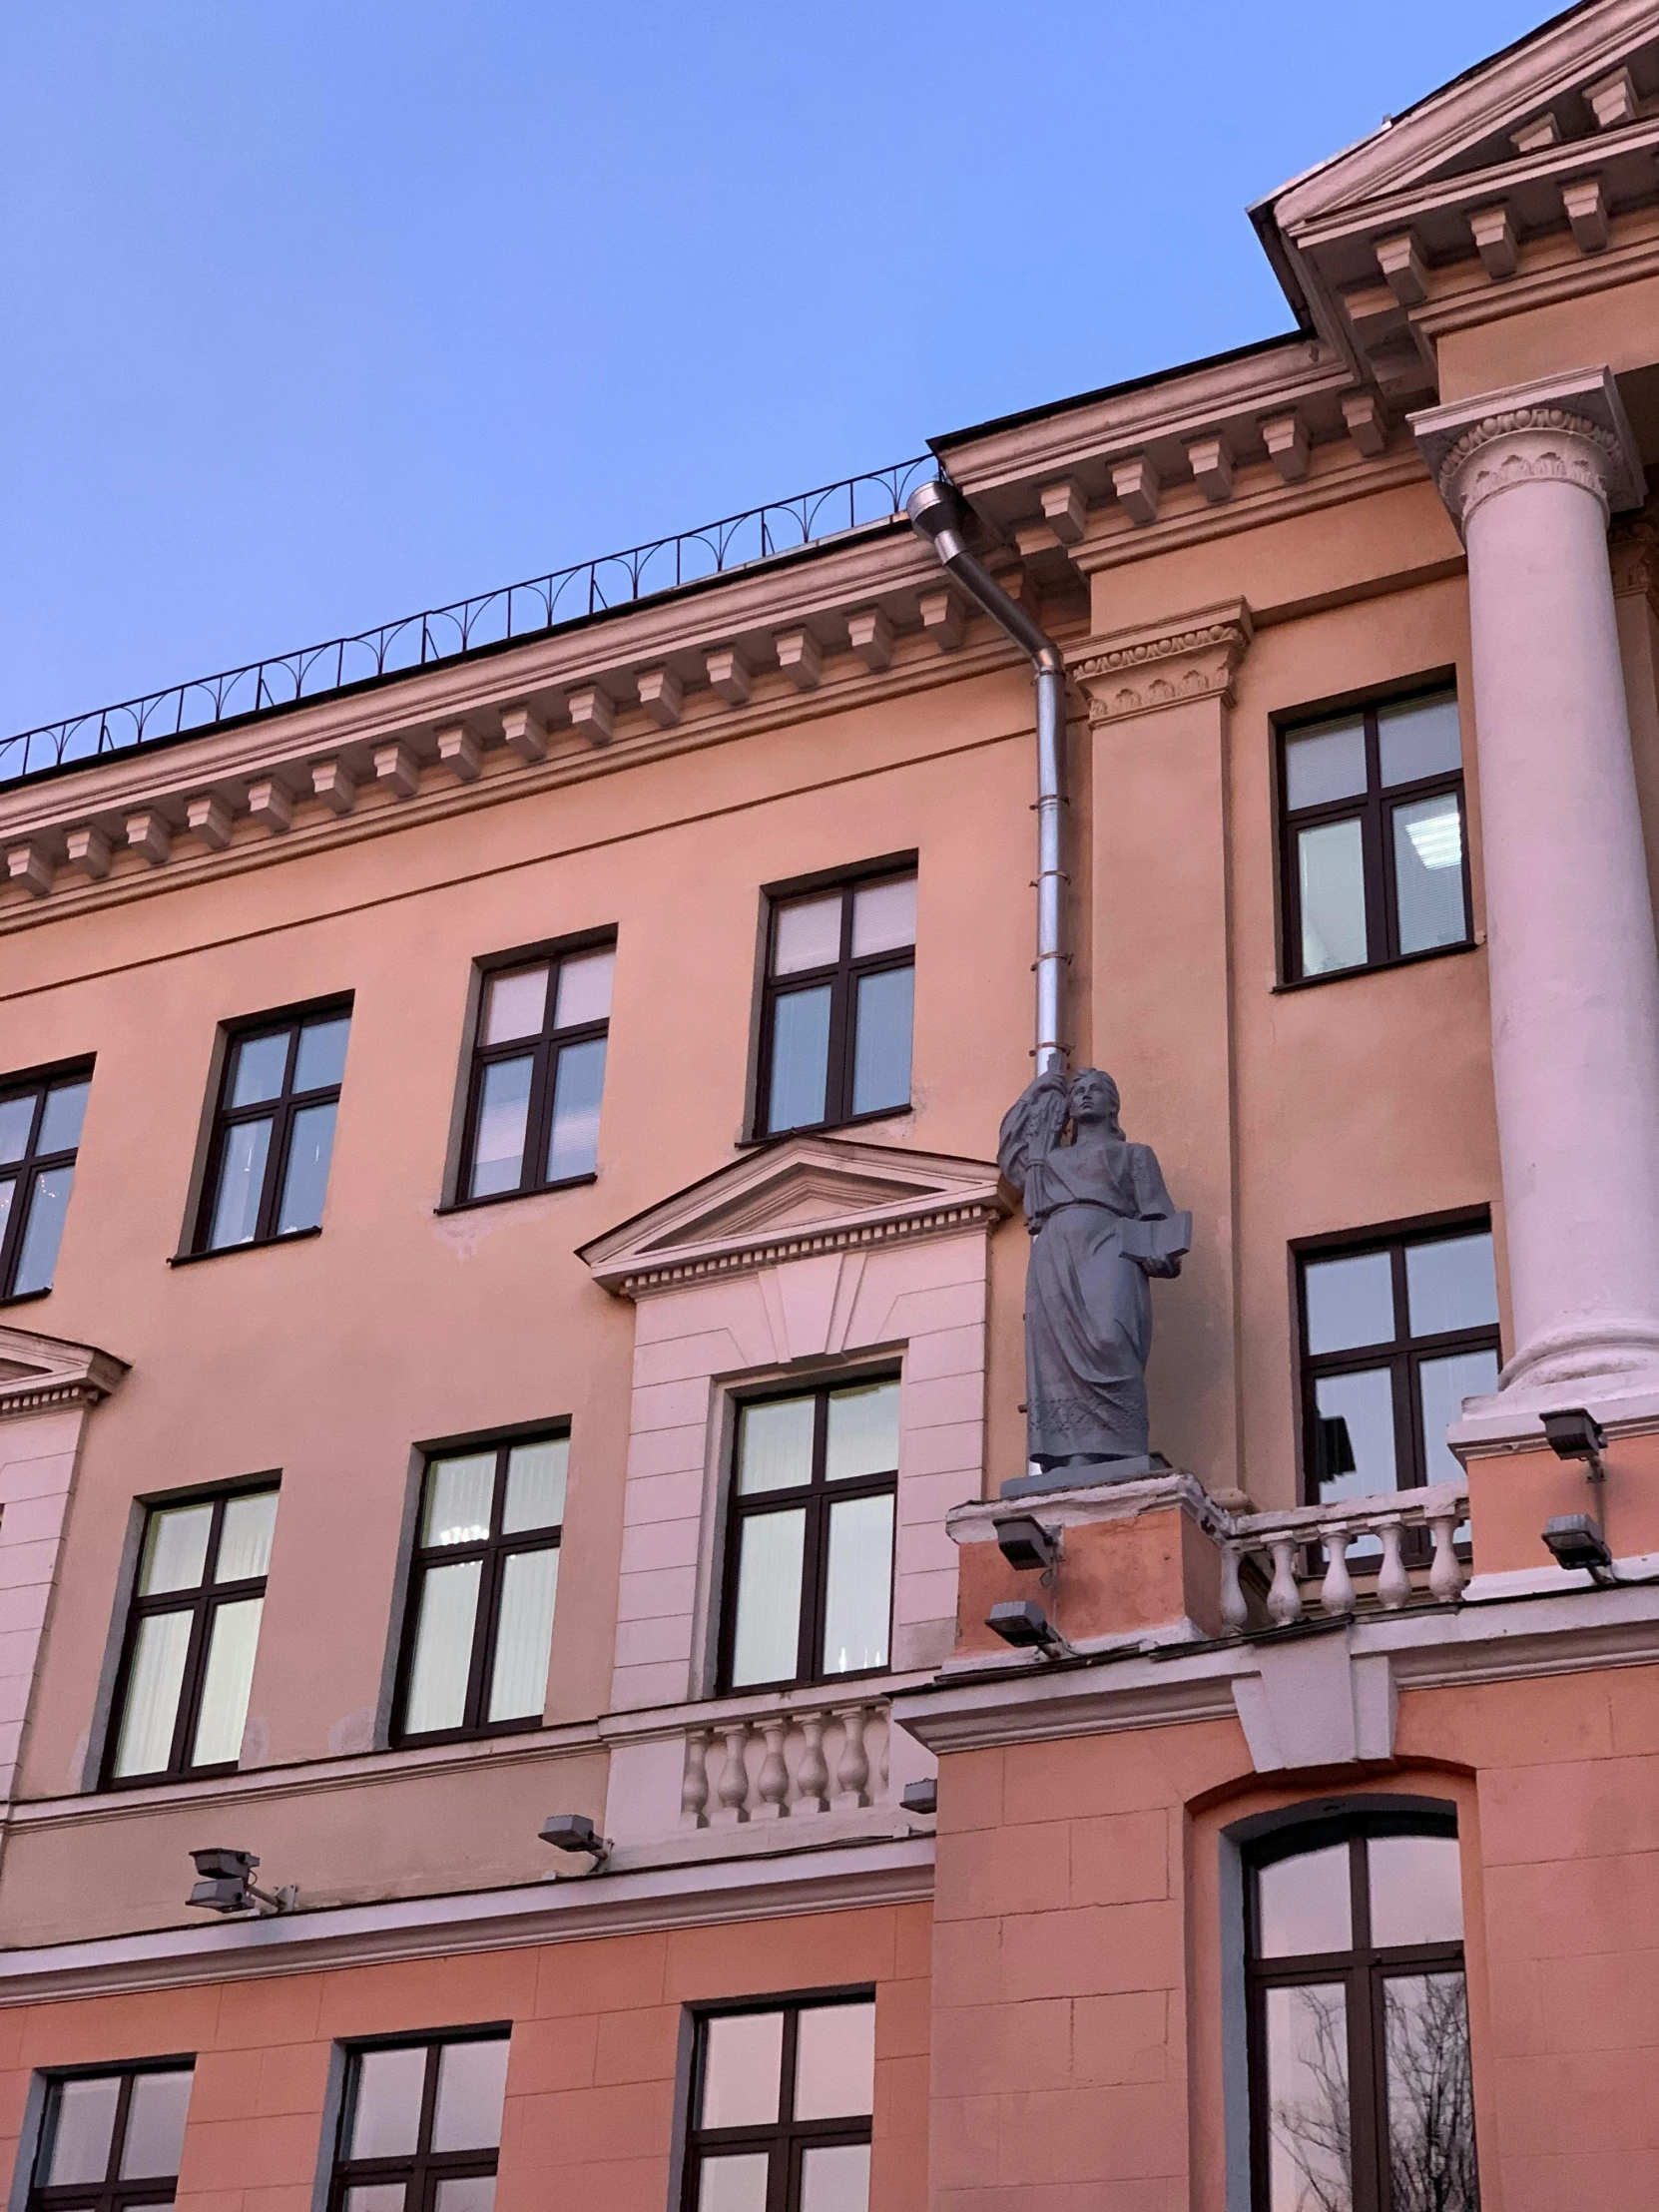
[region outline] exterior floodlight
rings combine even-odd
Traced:
[[[1612,1560],[1599,1520],[1588,1514],[1569,1514],[1549,1518],[1543,1530],[1543,1540],[1561,1569],[1585,1569],[1599,1580],[1610,1571]]]
[[[937,1808],[937,1784],[935,1779],[930,1778],[909,1784],[903,1789],[900,1799],[901,1810],[917,1815],[935,1815]]]
[[[1030,1514],[1007,1517],[994,1523],[996,1540],[1002,1555],[1009,1565],[1019,1570],[1050,1569],[1059,1557],[1058,1533],[1045,1527]]]
[[[1589,1479],[1596,1482],[1605,1478],[1605,1468],[1601,1455],[1606,1443],[1605,1432],[1586,1408],[1549,1410],[1541,1416],[1546,1438],[1555,1454],[1565,1460],[1579,1460],[1587,1463]]]
[[[1014,1648],[1037,1650],[1047,1659],[1070,1655],[1071,1647],[1055,1628],[1041,1606],[1031,1600],[1010,1600],[994,1604],[986,1618],[986,1626]]]
[[[255,1885],[251,1876],[261,1863],[257,1856],[245,1851],[216,1848],[193,1851],[191,1855],[199,1878],[186,1902],[189,1907],[230,1915],[255,1909],[263,1918],[294,1910],[299,1892],[291,1885],[270,1894]]]
[[[590,1819],[578,1814],[553,1815],[543,1825],[539,1833],[543,1842],[562,1852],[590,1856],[595,1872],[607,1862],[612,1849],[611,1841],[599,1835]]]

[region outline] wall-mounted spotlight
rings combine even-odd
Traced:
[[[937,1783],[934,1777],[910,1783],[901,1791],[900,1804],[902,1810],[912,1815],[931,1816],[937,1813]]]
[[[1547,1410],[1541,1417],[1546,1438],[1555,1454],[1562,1459],[1586,1462],[1588,1479],[1597,1482],[1604,1480],[1606,1471],[1602,1455],[1606,1442],[1605,1431],[1586,1408]]]
[[[557,1850],[574,1855],[587,1855],[592,1863],[591,1871],[596,1872],[605,1865],[612,1851],[612,1841],[598,1834],[591,1819],[578,1814],[554,1815],[545,1821],[539,1833],[542,1841]]]
[[[1072,1655],[1072,1647],[1056,1629],[1041,1606],[1030,1600],[1009,1600],[994,1604],[986,1618],[986,1625],[1005,1642],[1018,1649],[1034,1649],[1048,1660]]]
[[[1599,1520],[1589,1514],[1569,1514],[1549,1518],[1543,1530],[1543,1540],[1560,1568],[1586,1570],[1599,1584],[1612,1583],[1612,1557]]]
[[[261,1863],[257,1856],[245,1851],[217,1848],[191,1852],[198,1878],[186,1902],[188,1906],[227,1915],[247,1912],[252,1906],[262,1918],[295,1911],[299,1894],[296,1886],[285,1886],[272,1893],[259,1889],[251,1878]]]
[[[996,1540],[1002,1555],[1011,1567],[1024,1571],[1053,1568],[1060,1556],[1059,1531],[1046,1527],[1030,1514],[1019,1514],[998,1520],[994,1525]]]

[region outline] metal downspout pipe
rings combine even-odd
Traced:
[[[941,479],[917,486],[905,508],[914,530],[931,543],[944,569],[1032,660],[1035,680],[1038,783],[1038,918],[1036,976],[1036,1068],[1039,1075],[1052,1066],[1064,1067],[1067,1048],[1062,1039],[1063,926],[1062,815],[1064,807],[1065,674],[1060,651],[1024,610],[1004,592],[968,548],[963,534],[967,517],[958,493]]]

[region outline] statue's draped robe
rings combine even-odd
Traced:
[[[1176,1277],[1190,1234],[1190,1216],[1177,1215],[1152,1148],[1091,1127],[1079,1145],[1059,1142],[1068,1112],[1065,1088],[1053,1078],[1038,1078],[1009,1110],[1000,1131],[998,1157],[1003,1176],[1021,1192],[1032,1241],[1025,1300],[1028,1455],[1040,1465],[1072,1457],[1105,1459],[1144,1455],[1149,1447],[1145,1369],[1151,1342],[1149,1275]],[[1135,1230],[1142,1223],[1168,1224],[1165,1230]]]

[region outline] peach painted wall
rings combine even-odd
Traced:
[[[290,1868],[315,1902],[527,1877],[550,1796],[598,1815],[604,1774],[588,1725],[612,1697],[635,1312],[596,1287],[574,1248],[731,1160],[743,1133],[761,884],[913,846],[921,852],[914,1111],[863,1131],[874,1141],[988,1158],[1002,1111],[1029,1075],[1031,705],[1021,667],[953,682],[944,660],[932,689],[635,764],[552,790],[493,792],[437,823],[366,811],[367,835],[289,856],[275,839],[257,866],[9,933],[1,1005],[12,1066],[99,1055],[57,1287],[27,1318],[133,1363],[122,1390],[89,1421],[20,1782],[35,1812],[10,1837],[0,1889],[0,1936],[54,1933],[54,1856],[131,1871],[57,1934],[181,1921],[181,1840],[205,1809]],[[1076,1038],[1121,1079],[1127,1129],[1165,1152],[1176,1197],[1201,1217],[1187,1275],[1154,1291],[1153,1428],[1215,1488],[1240,1481],[1266,1506],[1293,1502],[1297,1480],[1288,1240],[1448,1207],[1490,1204],[1500,1230],[1482,951],[1277,993],[1273,716],[1466,664],[1457,540],[1427,485],[1404,485],[1175,550],[1115,556],[1093,585],[1097,632],[1242,597],[1258,626],[1233,683],[1233,705],[1144,717],[1098,738],[1073,725]],[[572,1421],[571,1487],[542,1759],[394,1757],[374,1750],[415,1442],[552,1416]],[[279,1466],[284,1481],[244,1760],[263,1785],[69,1804],[86,1784],[135,1496]],[[598,1180],[592,1187],[438,1217],[471,968],[479,954],[612,923],[620,941]],[[349,988],[356,1003],[323,1236],[174,1270],[218,1022]],[[989,1239],[985,1483],[1020,1465],[1022,1227],[1012,1221]],[[296,1808],[330,1772],[353,1785],[350,1853]],[[498,1851],[481,1866],[468,1807],[475,1786],[497,1807]],[[364,1837],[418,1831],[413,1861]],[[1477,811],[1467,681],[1464,758]]]
[[[924,2187],[928,2013],[928,1910],[906,1906],[607,1938],[0,2010],[0,2174],[11,2175],[31,2072],[34,2068],[195,2052],[197,2060],[178,2195],[179,2212],[311,2212],[332,2045],[356,2037],[485,2023],[510,2023],[512,2032],[496,2205],[499,2212],[540,2212],[552,2199],[620,2212],[663,2212],[669,2198],[681,2025],[686,2007],[722,1998],[869,1982],[876,1990],[876,2067],[870,2212],[916,2212]]]
[[[1026,808],[1028,687],[1016,674],[722,748],[290,861],[8,939],[7,1054],[20,1066],[95,1049],[99,1057],[56,1289],[28,1311],[36,1328],[118,1349],[133,1373],[90,1425],[67,1535],[65,1590],[38,1685],[22,1794],[51,1801],[81,1789],[134,1496],[277,1466],[284,1478],[245,1757],[252,1768],[366,1754],[391,1631],[394,1571],[415,1441],[547,1416],[573,1423],[567,1546],[551,1673],[548,1723],[580,1723],[608,1706],[622,1532],[634,1309],[596,1288],[574,1247],[730,1159],[743,1127],[761,883],[915,845],[921,848],[914,1112],[867,1128],[871,1140],[986,1157],[1003,1107],[1024,1081],[1031,894],[1024,870],[984,863]],[[613,922],[620,947],[596,1185],[455,1216],[436,1217],[473,958],[493,950]],[[172,1270],[218,1021],[348,987],[356,1000],[324,1231],[317,1240]],[[106,1801],[85,1846],[155,1872],[101,1926],[179,1918],[180,1816],[151,1790]],[[413,1824],[426,1842],[417,1882],[441,1890],[500,1878],[476,1861],[466,1775],[380,1759],[407,1779],[387,1832]],[[500,1768],[489,1786],[517,1793],[502,1822],[540,1872],[535,1832],[550,1796],[590,1798],[582,1764],[561,1782]],[[38,1935],[55,1845],[12,1840],[0,1908]],[[370,1867],[313,1866],[312,1895],[392,1894],[410,1874],[379,1851]],[[1006,1312],[1004,1249],[1016,1312],[1024,1239],[1016,1224],[993,1241],[991,1313]],[[261,1805],[242,1817],[275,1838],[286,1822]]]

